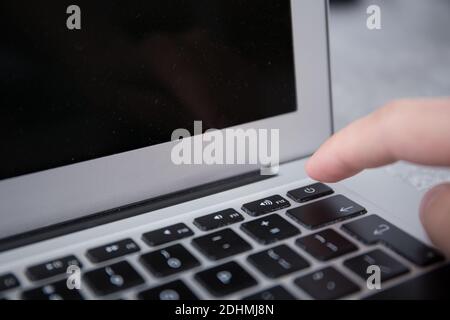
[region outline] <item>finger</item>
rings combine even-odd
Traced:
[[[437,247],[441,249],[442,252],[450,257],[450,183],[435,187],[426,194],[422,202],[421,209],[421,220],[430,238]]]
[[[450,99],[441,99],[439,100],[404,100],[390,104],[368,116],[355,122],[332,137],[311,157],[306,166],[307,173],[314,179],[326,182],[335,182],[351,176],[365,169],[377,167],[401,160],[428,165],[450,165]]]

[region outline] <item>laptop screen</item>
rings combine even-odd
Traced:
[[[36,1],[10,0],[0,2],[0,121],[1,153],[0,179],[12,177],[141,148],[170,141],[172,133],[177,128],[192,129],[194,120],[203,120],[203,129],[228,127],[296,111],[295,77],[290,0],[170,0],[148,1],[76,1],[77,7],[71,6],[74,1]]]

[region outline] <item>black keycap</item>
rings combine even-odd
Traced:
[[[207,231],[215,229],[236,223],[244,220],[243,216],[233,209],[227,209],[222,211],[211,214],[194,219],[194,223],[200,230]]]
[[[243,239],[231,229],[225,229],[197,238],[193,239],[192,244],[207,257],[212,260],[218,260],[238,254],[252,249],[251,245]]]
[[[277,214],[273,214],[268,216],[245,223],[241,224],[241,229],[253,238],[258,242],[262,244],[270,244],[275,242],[281,240],[300,234],[300,232],[297,228]]]
[[[366,213],[366,210],[362,207],[344,196],[340,195],[338,195],[309,204],[298,207],[287,211],[288,216],[308,228],[312,229],[320,227],[359,215]]]
[[[257,282],[251,275],[235,262],[229,262],[222,265],[200,272],[195,275],[196,280],[200,282],[211,294],[217,297],[222,297],[251,287],[257,284]]]
[[[178,280],[141,292],[138,296],[139,299],[146,300],[198,300],[197,296],[186,286],[184,282],[180,280]]]
[[[345,261],[344,265],[355,273],[359,276],[364,280],[367,280],[370,275],[367,271],[369,266],[379,266],[381,273],[381,282],[386,281],[397,277],[409,272],[408,268],[398,261],[384,252],[378,249],[372,251],[358,256]]]
[[[53,277],[59,275],[66,274],[69,266],[78,266],[79,268],[83,268],[81,263],[74,255],[68,256],[56,259],[40,264],[29,267],[26,272],[29,278],[33,281],[37,281]]]
[[[335,231],[331,229],[327,229],[305,237],[296,240],[296,244],[304,250],[319,260],[324,261],[330,260],[354,251],[358,248],[351,242],[339,234]]]
[[[381,243],[388,247],[408,260],[420,266],[426,266],[443,260],[443,256],[436,250],[424,244],[415,238],[380,217],[376,215],[372,215],[349,223],[342,226],[343,229],[363,242],[367,244],[374,244]]]
[[[284,288],[281,286],[276,286],[259,292],[249,296],[245,297],[244,300],[257,300],[261,301],[266,300],[295,300],[296,298],[289,292]]]
[[[188,270],[200,265],[199,261],[186,249],[182,245],[178,244],[163,249],[157,250],[141,256],[141,262],[157,277],[164,277]]]
[[[131,239],[125,239],[120,241],[115,242],[88,250],[87,255],[92,262],[97,263],[106,261],[117,258],[140,251],[139,246]]]
[[[0,292],[9,290],[20,286],[19,280],[13,274],[9,273],[7,274],[0,275]]]
[[[425,274],[402,283],[370,296],[366,299],[373,300],[390,300],[397,299],[420,300],[447,300],[450,296],[450,288],[448,284],[450,283],[450,265],[446,265],[438,268]]]
[[[151,246],[157,246],[188,237],[194,234],[190,228],[183,223],[179,223],[171,226],[146,233],[143,236],[144,241]]]
[[[274,195],[269,197],[245,204],[242,206],[242,210],[248,214],[252,216],[258,216],[269,213],[289,207],[290,207],[290,203],[282,197],[278,195]]]
[[[102,296],[118,292],[144,283],[144,280],[129,263],[124,261],[105,267],[94,270],[86,273],[84,278],[88,284],[94,291],[98,295]]]
[[[309,267],[309,263],[294,251],[286,245],[281,245],[249,256],[247,260],[269,278],[277,278]]]
[[[287,194],[290,198],[297,202],[303,203],[309,201],[323,197],[332,194],[334,191],[329,187],[321,183],[316,183],[311,185],[290,191]]]
[[[330,300],[339,299],[357,292],[361,289],[350,280],[332,267],[328,267],[323,269],[301,277],[295,280],[295,284],[313,298],[320,300]]]
[[[57,282],[23,292],[22,295],[23,299],[30,300],[82,300],[83,298],[78,289],[69,290],[66,280],[62,280]]]

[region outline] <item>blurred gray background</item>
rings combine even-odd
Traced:
[[[407,97],[415,97],[450,96],[450,0],[331,0],[330,25],[331,61],[335,128],[338,130],[352,121],[369,113],[392,99]],[[389,173],[404,180],[419,190],[424,191],[435,185],[444,181],[450,181],[450,170],[417,166],[404,163],[399,163],[385,168]],[[370,31],[366,26],[367,15],[366,10],[373,3],[381,8],[382,29]]]
[[[341,128],[349,122],[366,114],[392,99],[404,97],[431,96],[450,96],[450,0],[331,0],[331,12],[330,31],[333,93],[336,129]],[[382,29],[370,31],[366,26],[367,15],[366,8],[373,4],[380,6]]]

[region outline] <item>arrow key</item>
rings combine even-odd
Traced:
[[[298,207],[293,209],[287,210],[287,215],[304,226],[310,229],[314,229],[328,225],[342,220],[347,219],[366,213],[366,209],[346,197],[342,195],[338,195],[306,205]]]

